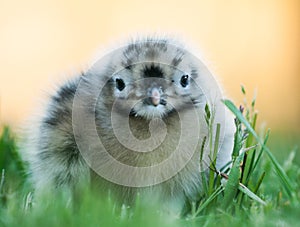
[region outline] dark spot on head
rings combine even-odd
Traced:
[[[176,67],[176,66],[180,65],[179,64],[183,59],[184,53],[181,49],[177,49],[176,51],[176,55],[173,59],[171,63],[172,65]]]
[[[168,41],[164,39],[160,40],[158,40],[153,42],[153,46],[156,47],[161,51],[166,52],[168,49]]]
[[[148,66],[144,69],[143,74],[145,75],[143,75],[145,78],[150,77],[154,77],[163,78],[164,76],[163,72],[161,68],[161,67],[153,65],[149,66]]]
[[[125,48],[124,54],[127,54],[134,51],[137,51],[138,47],[138,45],[134,43],[130,44],[129,44],[126,49]]]
[[[176,67],[176,66],[180,65],[179,64],[182,60],[182,58],[180,57],[176,57],[172,60],[171,64]]]
[[[191,74],[190,74],[193,78],[197,78],[198,77],[198,73],[196,69],[192,69],[191,72]]]
[[[148,58],[152,59],[156,57],[158,53],[157,52],[155,49],[151,48],[150,48],[146,50],[145,56]]]
[[[132,60],[127,58],[126,60],[122,61],[122,63],[121,63],[124,68],[128,70],[131,70],[132,68]]]

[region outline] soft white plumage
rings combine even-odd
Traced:
[[[122,202],[129,202],[133,200],[136,193],[155,194],[166,202],[175,200],[182,204],[186,198],[196,200],[201,192],[200,168],[203,172],[209,161],[209,142],[205,143],[204,166],[200,166],[200,149],[204,137],[210,138],[208,134],[213,132],[217,123],[221,124],[220,146],[216,168],[220,168],[230,161],[233,144],[234,127],[233,118],[221,103],[222,95],[218,84],[204,64],[182,45],[172,40],[148,37],[131,42],[100,59],[86,72],[61,86],[49,101],[42,118],[38,120],[38,124],[29,129],[30,135],[24,145],[30,166],[33,181],[37,190],[42,192],[45,188],[73,187],[83,181],[88,183],[91,174],[93,184],[97,185],[100,191],[110,190]],[[214,112],[214,124],[210,132],[206,122],[204,108],[207,103]],[[120,168],[114,164],[116,160],[121,163]],[[100,138],[101,146],[96,141]],[[176,157],[169,162],[176,152]]]

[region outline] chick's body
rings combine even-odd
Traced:
[[[131,42],[124,47],[114,51],[97,62],[86,72],[61,86],[51,98],[44,115],[39,121],[35,132],[31,131],[31,135],[26,146],[33,180],[38,191],[49,187],[72,186],[76,185],[92,176],[92,182],[102,191],[110,190],[122,201],[132,201],[136,192],[154,193],[161,198],[182,201],[186,198],[196,199],[201,190],[201,179],[200,170],[204,172],[209,162],[209,133],[214,133],[216,123],[221,123],[220,144],[217,159],[217,169],[223,166],[230,160],[233,143],[234,130],[232,117],[226,112],[221,102],[221,93],[217,84],[203,63],[177,43],[167,39],[147,38]],[[207,103],[210,107],[214,117],[213,125],[209,129],[204,108]],[[202,159],[207,161],[199,165],[201,145],[205,147]],[[205,137],[206,143],[202,144]]]

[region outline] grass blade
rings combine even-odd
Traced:
[[[216,129],[215,140],[214,147],[213,151],[212,158],[210,166],[209,183],[209,195],[212,194],[213,190],[214,190],[214,186],[215,172],[213,170],[216,165],[217,154],[219,146],[220,127],[220,125],[218,122]]]
[[[226,184],[224,194],[224,198],[222,204],[222,208],[225,209],[226,209],[233,200],[235,198],[237,191],[239,183],[240,177],[240,164],[242,161],[244,156],[244,152],[235,159],[232,167],[229,174],[227,183]]]
[[[239,190],[254,200],[262,204],[262,205],[266,205],[266,203],[264,201],[251,191],[244,185],[240,183],[238,187]]]
[[[250,179],[250,177],[254,170],[253,166],[254,164],[255,159],[256,149],[252,151],[250,151],[252,152],[248,154],[248,159],[246,165],[247,163],[245,171],[246,174],[244,175],[245,177],[243,183],[245,183],[245,185],[248,185],[248,183]]]
[[[205,136],[203,139],[203,140],[200,153],[200,171],[201,179],[203,183],[203,191],[204,191],[207,196],[208,194],[208,186],[206,172],[204,171],[203,162],[204,162],[203,159],[204,149],[207,137]]]
[[[263,173],[259,179],[257,184],[254,190],[254,193],[258,193],[257,192],[265,176],[265,172],[263,172]]]
[[[263,152],[264,148],[264,147],[262,147],[259,153],[257,158],[256,159],[255,163],[253,167],[254,170],[258,164]],[[268,141],[270,130],[268,130],[265,136],[264,141],[264,146],[266,146],[267,141]]]
[[[224,191],[224,186],[223,188],[221,184],[205,201],[204,203],[200,205],[194,215],[196,216],[202,212],[200,211],[202,211],[217,197],[220,193]]]
[[[223,102],[228,108],[244,125],[255,138],[264,149],[264,150],[270,159],[275,168],[275,170],[281,181],[289,197],[293,197],[294,193],[295,195],[295,190],[293,185],[292,185],[291,181],[286,174],[283,169],[278,162],[269,149],[264,143],[251,126],[250,123],[246,120],[242,114],[230,100],[223,100]]]

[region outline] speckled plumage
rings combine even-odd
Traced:
[[[199,151],[204,137],[208,135],[208,128],[204,116],[204,105],[209,104],[215,111],[215,123],[221,123],[221,144],[217,161],[217,168],[221,167],[230,161],[234,134],[233,118],[224,110],[224,106],[220,102],[222,95],[217,84],[204,64],[177,42],[168,39],[150,38],[134,40],[127,45],[116,50],[98,61],[87,71],[62,85],[50,99],[42,117],[28,130],[29,136],[24,145],[26,158],[29,162],[32,178],[37,191],[41,191],[46,188],[57,188],[65,186],[74,186],[82,181],[88,182],[91,175],[93,184],[103,191],[110,190],[123,202],[129,202],[133,199],[136,192],[149,193],[155,193],[166,202],[172,200],[183,202],[185,198],[196,199],[201,189],[201,178],[199,172]],[[109,154],[120,162],[130,166],[138,167],[153,166],[169,158],[178,145],[180,139],[182,127],[190,127],[191,133],[185,131],[184,149],[189,149],[189,140],[196,141],[197,146],[190,160],[171,177],[166,177],[165,182],[154,183],[167,172],[153,175],[153,185],[145,187],[136,187],[138,177],[126,173],[122,177],[134,186],[118,184],[105,179],[90,168],[77,145],[90,135],[88,129],[75,138],[74,131],[74,105],[79,105],[86,113],[94,111],[95,127],[103,147],[91,144],[87,147],[95,152],[104,148]],[[146,140],[156,135],[154,142],[158,144],[154,149],[149,151],[140,141]],[[128,143],[138,150],[143,149],[148,152],[137,152],[128,147],[116,136],[116,132],[129,139]],[[135,145],[128,132],[123,126],[123,122],[128,122],[132,135],[138,140]],[[174,164],[175,168],[187,161],[179,157]],[[199,124],[200,131],[198,136],[193,131],[193,124]],[[192,111],[196,112],[197,118],[191,119],[185,118]],[[110,169],[111,174],[116,176],[120,174],[117,169]],[[93,91],[101,89],[99,96],[95,97]],[[74,98],[77,94],[80,101],[74,104]],[[84,85],[81,91],[77,91],[79,83]],[[112,111],[117,116],[114,124],[112,117]],[[180,123],[182,119],[188,119],[182,126]],[[81,99],[80,94],[91,98]]]

